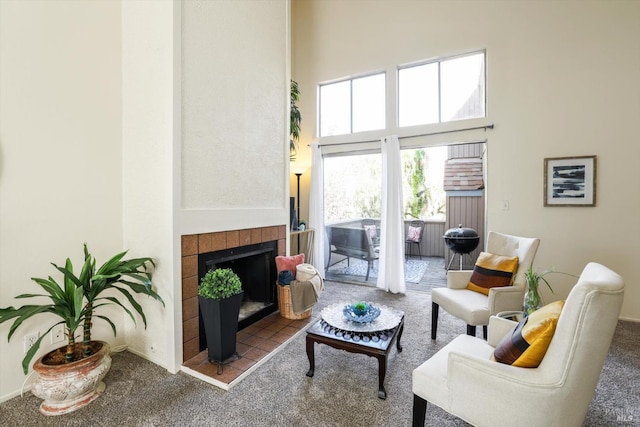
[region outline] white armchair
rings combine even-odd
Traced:
[[[414,395],[413,426],[424,426],[427,401],[475,426],[488,426],[492,427],[521,425],[546,427],[553,426],[581,426],[592,398],[617,324],[624,293],[624,282],[620,276],[606,267],[596,263],[588,263],[568,297],[558,320],[556,331],[538,368],[522,368],[491,361],[490,357],[503,335],[512,328],[515,322],[493,316],[490,320],[488,341],[466,335],[458,337],[413,371],[412,386]]]
[[[471,290],[465,289],[474,271],[468,270],[457,271],[452,270],[447,273],[447,288],[433,288],[432,293],[432,315],[431,338],[436,339],[437,324],[439,309],[441,307],[450,314],[465,321],[467,325],[467,334],[475,336],[476,332],[476,326],[483,325],[483,334],[486,340],[487,334],[487,326],[490,316],[503,311],[522,310],[524,295],[526,287],[525,273],[527,269],[533,262],[540,242],[539,238],[530,238],[518,237],[490,231],[487,238],[486,252],[493,254],[513,257],[518,255],[519,261],[519,266],[513,280],[513,285],[504,287],[490,289],[488,296]]]

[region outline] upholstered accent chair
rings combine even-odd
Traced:
[[[490,360],[495,347],[500,346],[502,337],[512,331],[516,322],[492,315],[490,320],[488,341],[466,335],[460,335],[412,372],[412,388],[414,395],[413,426],[423,426],[428,402],[435,405],[475,426],[497,427],[519,425],[547,427],[581,426],[588,410],[617,324],[624,293],[624,282],[620,276],[601,264],[588,263],[566,300],[547,350],[537,368],[518,367]]]
[[[440,306],[450,314],[466,322],[468,335],[476,335],[476,326],[482,325],[485,339],[487,335],[487,326],[490,316],[503,311],[513,311],[522,310],[524,295],[526,288],[525,272],[533,262],[540,242],[539,238],[527,238],[498,233],[491,231],[487,237],[486,252],[491,254],[512,257],[517,256],[519,261],[518,268],[514,276],[512,286],[499,287],[490,289],[487,295],[468,289],[467,286],[473,274],[473,270],[450,270],[447,274],[447,287],[436,288],[432,289],[432,315],[431,338],[436,340],[438,314]]]

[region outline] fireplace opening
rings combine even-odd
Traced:
[[[241,247],[206,253],[198,255],[198,284],[208,270],[222,268],[230,268],[239,276],[244,293],[240,311],[238,331],[243,329],[277,310],[276,275],[275,257],[277,253],[277,241],[271,241]],[[206,341],[202,319],[200,314],[200,351],[206,349]]]

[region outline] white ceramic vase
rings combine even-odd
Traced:
[[[103,345],[96,353],[86,358],[71,363],[60,365],[49,365],[42,363],[47,354],[36,361],[33,368],[38,375],[31,388],[32,393],[43,400],[40,406],[40,412],[46,415],[59,415],[69,413],[85,406],[92,401],[96,399],[105,388],[105,384],[102,380],[109,370],[111,365],[110,348],[107,342],[97,341]]]

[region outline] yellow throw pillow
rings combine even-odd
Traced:
[[[489,288],[509,286],[512,284],[512,279],[518,268],[518,257],[512,257],[497,255],[485,252],[481,252],[476,262],[470,281],[467,286],[467,289],[489,295]]]
[[[534,368],[539,366],[547,350],[555,331],[560,314],[564,305],[564,301],[555,301],[535,311],[525,318],[510,332],[506,334],[495,349],[492,358],[498,362],[515,366],[529,368]]]

